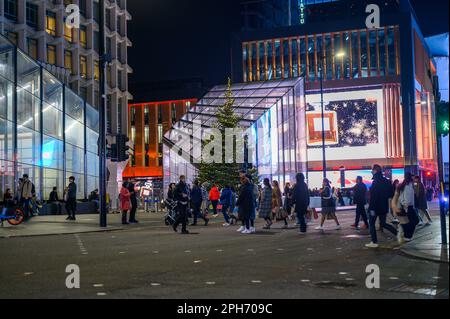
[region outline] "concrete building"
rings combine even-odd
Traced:
[[[82,97],[90,104],[97,108],[99,104],[99,25],[100,9],[98,0],[50,0],[42,1],[20,0],[0,0],[0,32],[27,54],[40,63],[73,91]],[[128,102],[132,97],[128,91],[128,76],[132,71],[127,61],[127,50],[131,43],[127,36],[127,22],[132,18],[127,9],[126,0],[105,0],[105,17],[106,51],[111,54],[112,61],[107,68],[107,128],[108,134],[124,133],[128,131],[127,126]],[[81,13],[79,29],[69,28],[65,25],[65,7],[70,4],[78,5]]]

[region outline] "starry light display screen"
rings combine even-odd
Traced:
[[[324,116],[325,142],[327,149],[327,157],[334,160],[359,159],[370,159],[383,158],[385,154],[384,144],[383,101],[382,90],[366,90],[364,91],[353,91],[333,93],[328,93],[324,95]],[[308,156],[308,161],[320,161],[322,157],[322,125],[320,95],[307,95],[306,126],[307,134]]]

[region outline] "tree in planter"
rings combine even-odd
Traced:
[[[203,160],[199,165],[199,171],[198,178],[201,183],[207,182],[211,184],[213,183],[220,188],[221,188],[228,184],[232,186],[235,186],[239,184],[239,178],[238,173],[241,165],[233,161],[233,163],[226,163],[225,158],[226,153],[225,150],[225,129],[232,129],[239,128],[238,124],[241,118],[233,111],[233,105],[235,101],[232,95],[231,84],[231,80],[228,78],[228,85],[225,97],[225,101],[224,105],[220,106],[216,115],[217,119],[217,123],[212,126],[219,130],[222,136],[222,158],[221,163],[205,163]],[[203,142],[203,147],[211,142],[211,139]],[[236,159],[236,150],[233,148],[233,159]]]

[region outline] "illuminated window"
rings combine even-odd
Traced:
[[[145,124],[149,124],[150,120],[149,107],[148,105],[144,107],[144,122]]]
[[[56,36],[56,15],[54,12],[48,11],[46,13],[46,32],[51,35],[54,36]]]
[[[145,144],[149,144],[149,138],[150,136],[149,127],[147,124],[144,129],[144,142]]]
[[[158,124],[158,143],[162,143],[163,135],[163,126],[162,124]]]
[[[87,78],[87,60],[85,56],[80,56],[80,76],[83,78]]]
[[[186,108],[189,109],[190,109],[191,105],[191,103],[192,102],[188,101],[186,103]]]
[[[99,61],[95,61],[94,64],[94,78],[97,82],[98,80],[99,82],[100,76]]]
[[[52,65],[56,65],[56,47],[52,45],[47,45],[47,63],[51,64]]]
[[[73,41],[73,28],[69,28],[64,22],[64,36],[67,41],[72,43]]]
[[[73,74],[73,69],[72,56],[72,52],[67,50],[65,50],[64,57],[64,65],[66,69],[70,70],[71,74]]]
[[[83,48],[87,48],[87,31],[86,26],[80,26],[80,43]]]
[[[131,128],[131,140],[133,143],[134,144],[136,140],[136,129],[133,125]]]

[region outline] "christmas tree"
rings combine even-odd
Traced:
[[[225,150],[225,129],[230,129],[239,128],[240,117],[234,112],[233,105],[235,101],[232,95],[231,84],[231,80],[228,78],[228,86],[225,95],[225,103],[219,107],[216,115],[217,119],[217,123],[213,123],[213,127],[219,130],[222,135],[222,159],[221,163],[206,163],[202,161],[199,166],[199,171],[198,178],[201,183],[207,182],[211,184],[214,184],[220,188],[224,187],[225,185],[236,186],[239,184],[239,174],[240,164],[233,160],[233,163],[226,163],[225,158],[226,153]],[[236,159],[236,150],[233,146],[233,158]],[[212,140],[204,141],[203,146],[209,144]]]

